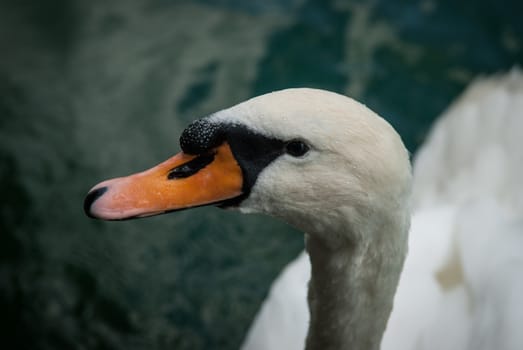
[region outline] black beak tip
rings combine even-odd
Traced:
[[[108,188],[105,186],[93,190],[86,195],[84,202],[84,210],[86,215],[91,218],[97,218],[91,214],[91,208],[92,204],[106,192]]]

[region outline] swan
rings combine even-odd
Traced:
[[[190,124],[180,138],[181,153],[145,172],[100,183],[89,192],[83,205],[87,215],[98,219],[116,220],[147,216],[204,205],[236,208],[245,213],[258,212],[282,218],[304,232],[307,255],[303,254],[285,270],[276,283],[242,346],[246,349],[332,349],[348,348],[363,349],[434,348],[459,349],[520,348],[523,342],[515,329],[522,319],[521,307],[513,307],[523,293],[521,273],[521,231],[517,219],[517,204],[509,215],[498,202],[487,196],[485,201],[469,205],[470,195],[461,195],[459,204],[448,206],[443,199],[457,192],[450,186],[443,192],[446,183],[428,186],[434,173],[444,174],[447,169],[436,167],[424,172],[415,168],[413,203],[416,209],[409,238],[410,198],[412,179],[408,154],[399,136],[387,122],[363,105],[345,96],[314,89],[289,89],[260,96]],[[439,153],[421,152],[415,164],[431,164],[431,158],[441,161],[453,156],[441,147]],[[499,161],[504,155],[498,150],[486,152],[489,160]],[[504,237],[493,245],[491,234],[497,230],[503,231]],[[485,338],[494,322],[498,322],[496,337]],[[507,253],[483,258],[485,249]],[[445,338],[459,339],[451,346],[440,346]],[[429,143],[445,138],[445,133],[429,137]],[[492,279],[477,275],[478,265]],[[504,309],[493,318],[487,310]],[[439,269],[439,280],[432,278],[433,268]],[[403,270],[408,241],[410,252]],[[496,274],[497,268],[503,268],[507,275]],[[412,264],[430,258],[430,264]],[[439,289],[442,285],[449,290],[446,296]],[[512,126],[517,128],[517,118],[511,118]],[[308,293],[304,284],[310,279]],[[435,327],[440,333],[427,332]],[[440,307],[444,298],[448,307]],[[477,305],[487,306],[475,312]],[[457,155],[454,166],[460,165]]]
[[[523,129],[523,76],[519,69],[515,68],[508,74],[475,80],[437,121],[415,158],[413,167],[412,222],[409,238],[409,250],[394,301],[394,306],[381,345],[384,350],[435,349],[523,349],[523,334],[516,328],[523,323],[523,304],[520,299],[523,292],[523,192],[520,182],[523,177],[523,157],[521,133]],[[276,280],[249,330],[242,346],[243,350],[284,349],[303,349],[309,316],[304,298],[310,274],[310,266],[307,255],[303,253],[284,269]]]
[[[387,122],[362,104],[340,94],[314,89],[300,88],[279,91],[257,97],[192,123],[183,132],[180,138],[181,153],[142,173],[106,181],[95,186],[86,196],[84,208],[88,216],[108,220],[117,220],[154,215],[170,211],[211,204],[238,209],[244,213],[258,212],[281,218],[305,232],[305,243],[312,267],[308,296],[311,317],[306,344],[307,349],[378,349],[392,307],[394,295],[406,253],[410,217],[409,202],[412,176],[408,153],[399,135]]]

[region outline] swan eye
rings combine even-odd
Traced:
[[[310,149],[308,145],[302,141],[300,140],[292,140],[288,142],[287,142],[285,146],[285,149],[286,153],[294,157],[300,157],[306,154]]]

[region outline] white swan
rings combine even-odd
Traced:
[[[393,298],[405,256],[410,215],[408,206],[411,183],[411,170],[407,152],[399,136],[387,122],[356,101],[334,93],[310,89],[289,89],[261,96],[193,123],[183,133],[180,139],[182,153],[143,173],[106,181],[94,187],[86,197],[85,208],[87,215],[112,220],[156,214],[167,211],[218,202],[226,206],[236,206],[243,212],[261,212],[280,217],[306,232],[306,246],[312,261],[312,274],[308,297],[311,316],[307,345],[307,349],[378,349],[392,306]]]
[[[413,218],[409,241],[409,251],[394,302],[394,307],[381,346],[383,350],[438,349],[523,349],[523,334],[518,328],[523,322],[523,190],[521,183],[523,175],[523,75],[516,68],[508,75],[475,81],[437,122],[414,162]],[[246,350],[281,349],[295,350],[303,349],[308,320],[307,306],[303,297],[310,274],[310,265],[304,252],[284,270],[276,280],[249,331],[242,348]]]
[[[311,89],[290,89],[258,97],[191,124],[183,133],[180,142],[183,152],[154,168],[139,174],[107,181],[95,186],[86,197],[85,208],[88,215],[104,219],[120,219],[149,215],[206,204],[219,204],[226,207],[237,207],[244,212],[260,212],[280,217],[306,232],[306,249],[310,255],[312,270],[308,296],[311,317],[306,343],[307,349],[378,349],[392,307],[393,299],[406,251],[409,222],[409,198],[411,178],[407,153],[398,135],[386,122],[361,104],[337,94]],[[270,348],[292,349],[293,344],[278,343]],[[443,208],[438,220],[451,217]],[[502,223],[512,226],[510,218]],[[514,239],[520,238],[515,228]],[[287,329],[291,334],[296,326]],[[396,304],[403,302],[396,297]]]

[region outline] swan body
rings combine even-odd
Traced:
[[[514,350],[523,348],[523,334],[516,328],[523,323],[523,304],[520,299],[523,292],[523,189],[519,184],[523,176],[523,154],[521,142],[523,127],[523,75],[515,68],[508,75],[475,81],[467,90],[439,119],[414,160],[413,214],[409,240],[409,251],[400,280],[393,308],[381,346],[384,350],[407,349],[497,349]],[[277,349],[303,349],[308,319],[306,301],[299,297],[306,291],[310,268],[306,255],[302,253],[277,278],[253,323],[241,348],[248,350]]]

